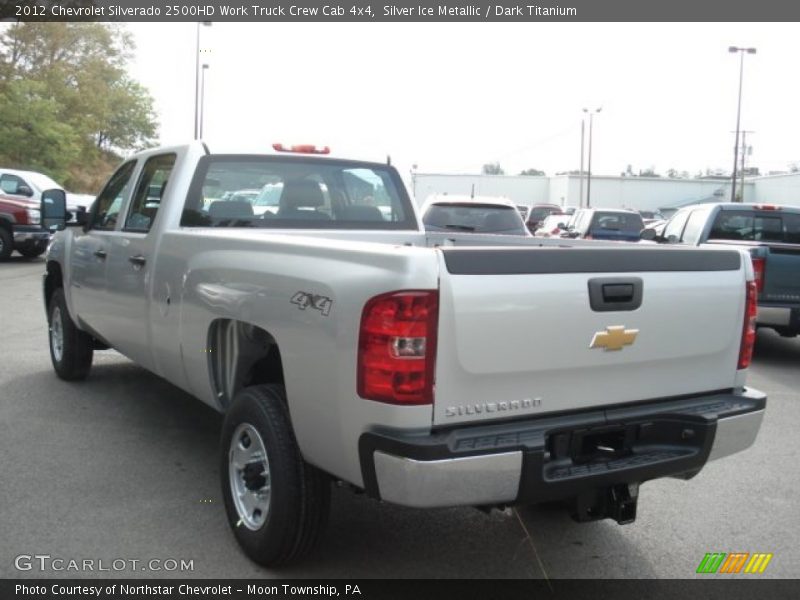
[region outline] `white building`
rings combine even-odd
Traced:
[[[415,173],[412,179],[412,192],[420,206],[430,194],[450,194],[505,197],[519,205],[549,203],[565,206],[578,206],[581,193],[581,179],[578,175],[540,176],[471,175],[431,174]],[[731,190],[730,181],[723,179],[681,179],[638,177],[593,176],[591,180],[590,205],[598,207],[649,210],[665,207],[674,207],[706,201],[728,201]],[[800,173],[794,174],[746,178],[744,186],[744,202],[750,202],[800,205]],[[583,198],[586,203],[588,181],[583,177]]]

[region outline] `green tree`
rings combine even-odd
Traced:
[[[544,171],[533,168],[529,168],[524,170],[520,172],[520,175],[527,176],[543,176],[547,174]]]
[[[62,180],[68,176],[68,165],[78,158],[80,146],[78,137],[70,126],[61,121],[59,115],[59,107],[55,100],[47,95],[45,86],[39,82],[18,80],[10,82],[0,90],[0,165],[47,172],[57,179]]]
[[[482,174],[493,175],[504,175],[505,173],[499,163],[495,162],[496,163],[488,163],[483,165],[482,170]]]
[[[121,25],[103,23],[43,22],[39,23],[17,23],[5,29],[0,35],[0,102],[12,102],[18,92],[6,92],[22,81],[33,83],[39,108],[61,125],[57,130],[64,140],[64,146],[78,150],[57,154],[43,170],[54,176],[66,173],[65,186],[96,192],[97,182],[103,180],[122,154],[153,145],[157,129],[152,98],[145,88],[130,78],[126,69],[134,47],[131,36]],[[16,155],[16,162],[29,167],[43,163],[36,154],[26,154],[20,149],[15,150],[16,138],[4,138],[0,142],[0,156]],[[29,131],[29,151],[46,143],[52,144],[53,128],[48,125]],[[0,107],[0,112],[13,113],[13,107]]]

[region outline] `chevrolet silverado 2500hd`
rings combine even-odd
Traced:
[[[120,165],[79,227],[68,227],[55,236],[48,253],[44,286],[53,366],[61,379],[75,380],[87,377],[95,348],[113,348],[225,414],[220,451],[222,495],[234,535],[249,556],[264,565],[285,564],[311,548],[320,535],[328,513],[331,480],[347,483],[375,498],[411,507],[523,505],[556,500],[568,501],[577,520],[613,518],[622,523],[634,520],[640,483],[662,477],[692,478],[708,461],[740,451],[754,442],[765,408],[765,395],[744,386],[754,340],[755,286],[749,256],[737,249],[681,249],[460,233],[426,234],[396,170],[389,165],[329,158],[305,147],[266,155],[216,155],[199,143],[144,152]],[[253,196],[235,192],[260,189],[278,198],[274,210],[254,211]],[[533,330],[552,343],[534,343]]]

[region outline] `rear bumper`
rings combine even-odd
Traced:
[[[800,306],[796,305],[767,305],[759,302],[757,316],[757,324],[770,327],[783,327],[800,331]]]
[[[665,477],[690,478],[699,472],[707,461],[734,454],[752,445],[760,428],[767,396],[753,389],[739,393],[721,393],[685,399],[659,401],[612,409],[588,411],[498,424],[458,428],[426,435],[416,435],[388,430],[367,432],[360,437],[359,447],[362,473],[367,493],[383,500],[411,507],[436,507],[466,505],[527,504],[572,498],[589,491]],[[619,445],[618,451],[606,455],[588,454],[587,449],[595,445]]]

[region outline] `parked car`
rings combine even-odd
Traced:
[[[656,231],[646,236],[662,243],[696,246],[732,246],[747,250],[752,259],[758,296],[757,326],[775,329],[781,336],[794,337],[800,333],[800,207],[758,204],[728,203],[710,203],[689,206],[681,209],[667,222],[660,234]]]
[[[569,218],[569,215],[556,214],[547,216],[533,235],[536,237],[543,237],[547,238],[552,237],[561,237],[567,233],[567,222]]]
[[[35,258],[44,253],[50,238],[50,230],[44,225],[42,208],[43,192],[51,190],[63,190],[57,183],[47,176],[37,172],[8,169],[0,169],[0,260],[7,260],[14,250],[28,258]]]
[[[530,210],[526,222],[526,226],[531,233],[534,233],[544,219],[546,217],[552,214],[564,214],[561,206],[553,204],[534,204]]]
[[[660,478],[692,478],[710,461],[742,451],[754,442],[765,412],[766,394],[744,387],[752,353],[753,274],[747,253],[736,249],[669,249],[587,244],[583,241],[494,236],[487,248],[484,236],[448,229],[449,246],[438,244],[423,230],[399,172],[391,165],[309,155],[304,147],[287,154],[212,154],[197,141],[189,145],[148,150],[125,160],[102,190],[82,228],[69,227],[55,235],[48,252],[43,290],[52,366],[59,377],[73,382],[89,376],[95,349],[112,347],[224,414],[218,454],[222,502],[232,533],[247,555],[262,565],[285,565],[308,553],[321,537],[330,507],[332,481],[389,503],[418,508],[514,506],[565,500],[578,522],[609,518],[623,524],[635,521],[640,484]],[[206,209],[203,189],[218,194],[278,178],[283,184],[277,213],[256,216],[247,202],[216,200]],[[169,181],[159,205],[145,214],[148,186],[152,178]],[[390,203],[390,221],[360,193],[367,188]],[[160,490],[144,469],[129,474],[139,489]],[[663,484],[659,494],[685,494],[687,488]],[[491,210],[519,217],[514,205]],[[747,486],[752,474],[742,469],[739,484]],[[86,491],[104,480],[100,472]]]
[[[641,215],[633,210],[621,209],[600,209],[590,208],[577,210],[574,221],[568,233],[568,237],[588,239],[638,242],[644,226]]]
[[[508,200],[502,198],[482,197],[473,198],[447,195],[448,196],[435,196],[428,199],[422,207],[422,220],[427,232],[456,231],[489,234],[530,236],[516,206]]]

